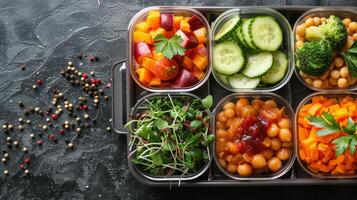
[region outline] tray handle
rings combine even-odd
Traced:
[[[124,123],[126,123],[127,110],[126,109],[127,102],[126,101],[126,84],[128,84],[126,81],[126,61],[127,60],[123,59],[114,64],[112,68],[112,122],[113,130],[118,133],[121,134],[127,134],[128,132],[126,128],[124,127]]]

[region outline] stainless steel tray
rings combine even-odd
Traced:
[[[164,186],[168,187],[175,186],[188,186],[192,187],[197,186],[266,186],[313,185],[357,185],[357,179],[317,179],[308,174],[295,162],[294,166],[283,176],[275,180],[263,181],[239,181],[231,179],[223,174],[213,161],[208,171],[197,179],[190,181],[172,181],[160,182],[147,179],[138,172],[131,162],[128,162],[129,169],[133,177],[143,184],[151,186]],[[127,121],[131,109],[138,100],[149,92],[142,89],[131,79],[130,74],[125,65],[125,59],[115,64],[112,69],[112,79],[113,77],[112,90],[113,101],[112,112],[113,128],[118,133],[126,135],[127,131],[123,126]],[[313,92],[302,84],[294,74],[289,83],[275,92],[285,98],[292,106],[294,110],[302,99]],[[214,107],[221,99],[232,92],[224,89],[217,83],[211,75],[208,81],[198,89],[190,92],[200,97],[204,97],[210,94],[214,97]],[[304,12],[315,7],[305,6],[289,6],[279,7],[273,6],[272,8],[282,13],[289,21],[292,27],[300,15]],[[210,23],[221,13],[234,7],[190,7],[197,9],[207,18]],[[128,136],[123,135],[120,139],[126,140]]]

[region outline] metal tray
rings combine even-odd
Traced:
[[[232,179],[224,175],[213,161],[208,171],[195,180],[189,181],[168,181],[164,182],[153,181],[143,177],[135,168],[131,162],[128,163],[130,172],[137,180],[143,184],[151,186],[163,186],[167,187],[182,186],[187,186],[191,187],[200,186],[276,186],[303,185],[357,185],[357,179],[320,179],[314,178],[303,170],[296,161],[293,167],[283,176],[277,179],[266,181],[240,181]],[[126,134],[127,132],[123,125],[127,122],[128,115],[138,99],[139,99],[150,92],[142,90],[131,78],[130,74],[125,65],[125,59],[115,64],[112,69],[112,76],[113,80],[112,87],[113,102],[112,111],[113,128],[117,133]],[[302,99],[313,92],[313,91],[303,85],[294,74],[289,82],[284,87],[274,92],[285,98],[292,106],[294,111]],[[232,93],[222,88],[211,75],[208,81],[198,89],[190,92],[200,97],[204,97],[210,94],[214,97],[214,108],[219,100]],[[282,13],[289,21],[292,27],[301,14],[314,7],[306,6],[296,6],[274,7],[273,8]],[[217,16],[223,12],[234,7],[190,7],[197,9],[207,18],[210,23],[214,21]],[[126,140],[127,135],[120,138]]]

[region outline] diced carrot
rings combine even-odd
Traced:
[[[330,106],[329,107],[329,112],[332,113],[334,112],[338,109],[340,109],[340,105],[339,104],[335,104]]]
[[[300,125],[298,127],[298,135],[299,141],[303,141],[304,140],[308,137],[308,133],[307,129],[306,129]]]
[[[136,26],[136,31],[138,31],[148,33],[150,31],[150,27],[148,23],[144,21],[143,22],[139,22]]]
[[[162,28],[158,28],[151,30],[149,33],[151,36],[153,40],[154,40],[157,35],[161,34],[165,36],[166,36],[166,30]]]
[[[150,34],[138,31],[134,31],[133,35],[134,41],[135,43],[140,42],[144,42],[148,44],[153,44],[153,40]]]
[[[185,20],[181,20],[180,23],[180,29],[184,31],[188,32],[192,31],[190,30],[190,26],[187,20],[183,19]]]
[[[143,59],[142,66],[146,69],[150,71],[151,73],[155,74],[156,64],[157,62],[155,60],[148,57],[144,57]]]
[[[339,108],[341,109],[337,109],[335,112],[336,118],[336,120],[340,120],[344,118],[347,118],[349,115],[348,109],[346,108]]]
[[[160,52],[156,52],[154,49],[153,54],[153,59],[158,60],[160,60],[164,58],[164,55]]]
[[[183,58],[182,64],[184,68],[189,70],[191,71],[193,69],[194,65],[192,61],[189,57],[185,56]]]
[[[316,96],[312,98],[312,102],[313,104],[318,103],[322,103],[326,101],[328,99],[326,97],[322,96]]]
[[[192,72],[194,76],[200,80],[204,80],[203,79],[205,76],[205,72],[204,72],[198,68],[196,67],[195,66]]]
[[[161,84],[161,79],[157,77],[154,77],[149,83],[148,85],[151,86],[160,86]]]
[[[139,77],[139,81],[144,84],[147,84],[153,79],[154,75],[148,70],[144,68],[139,68],[137,69],[136,70],[136,71]]]
[[[206,57],[196,54],[193,59],[193,62],[196,67],[203,71],[205,70],[208,64],[208,60],[207,57]]]
[[[194,31],[193,32],[199,44],[205,44],[207,39],[207,31],[205,27],[203,27]]]
[[[153,11],[149,11],[149,13],[146,19],[146,21],[148,24],[152,29],[156,29],[156,28],[160,27],[160,11],[156,10],[151,10]]]
[[[182,16],[174,16],[174,29],[177,29],[175,30],[180,29],[180,23],[182,19],[183,21],[184,17]]]
[[[319,103],[315,103],[312,105],[313,106],[309,108],[308,113],[308,114],[313,116],[316,115],[316,114],[318,111],[322,106],[323,105]]]

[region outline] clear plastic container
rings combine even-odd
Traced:
[[[298,118],[300,110],[305,104],[311,103],[313,97],[319,96],[323,96],[327,98],[338,98],[343,97],[350,96],[354,98],[357,98],[357,93],[353,92],[333,91],[326,91],[322,92],[316,92],[309,95],[301,101],[296,110],[295,117],[295,125],[296,129],[295,140],[296,144],[294,145],[296,149],[295,150],[297,155],[297,159],[300,165],[303,169],[305,171],[309,174],[313,176],[318,178],[331,179],[340,179],[353,178],[357,178],[357,174],[351,175],[337,175],[322,173],[317,173],[310,170],[305,162],[300,158],[299,149],[299,143],[298,136],[299,138],[298,125]]]
[[[186,92],[194,90],[198,88],[204,84],[208,80],[211,70],[211,56],[210,27],[208,22],[204,16],[198,11],[194,9],[186,7],[174,6],[176,7],[164,6],[155,7],[150,7],[143,9],[134,16],[129,24],[128,29],[128,48],[129,52],[128,59],[129,66],[132,79],[142,88],[149,91],[154,92]],[[133,34],[135,27],[139,22],[144,21],[148,14],[151,10],[158,10],[162,13],[171,13],[188,17],[193,16],[197,16],[207,29],[207,38],[206,47],[208,51],[208,63],[207,68],[205,72],[205,77],[194,85],[187,87],[178,88],[172,87],[151,87],[143,85],[138,79],[138,77],[135,71],[134,45]]]
[[[127,135],[128,150],[128,154],[129,170],[136,170],[132,171],[137,177],[142,178],[146,178],[153,181],[179,181],[192,180],[197,178],[204,174],[210,166],[212,159],[211,146],[207,147],[208,157],[208,161],[200,170],[195,173],[187,175],[183,175],[161,176],[153,176],[144,172],[139,168],[132,162],[132,158],[133,154],[131,153],[135,148],[133,145],[130,149],[131,132],[129,131]],[[151,98],[158,97],[166,97],[169,95],[174,99],[180,97],[186,97],[184,96],[190,97],[193,99],[201,99],[195,95],[188,93],[181,93],[179,94],[175,93],[152,93],[145,96],[138,101],[133,108],[130,117],[135,116],[141,111],[147,110],[147,100]],[[208,116],[212,115],[209,109],[204,110]]]
[[[292,108],[289,103],[282,97],[272,92],[268,92],[260,94],[253,92],[244,92],[242,93],[234,93],[227,96],[222,99],[217,105],[213,112],[213,130],[216,131],[216,123],[217,119],[216,115],[222,110],[225,103],[235,101],[240,98],[247,98],[250,102],[255,99],[260,99],[264,101],[267,100],[275,100],[279,108],[284,107],[285,109],[285,113],[290,120],[291,130],[293,135],[292,140],[292,146],[290,147],[291,153],[290,159],[282,162],[283,166],[277,172],[269,174],[255,175],[244,177],[246,176],[241,176],[237,174],[232,174],[227,171],[223,168],[222,168],[216,153],[216,145],[214,141],[213,146],[213,156],[216,164],[222,173],[229,177],[233,179],[240,180],[270,180],[278,178],[282,176],[288,172],[292,166],[293,166],[296,154],[294,146],[295,144],[295,124],[293,123],[294,117],[294,112]]]
[[[296,30],[298,25],[302,24],[305,20],[311,17],[329,17],[330,15],[334,15],[341,18],[341,19],[349,17],[353,21],[357,21],[357,10],[355,9],[344,7],[319,7],[321,8],[316,8],[309,10],[300,16],[297,20],[294,26],[293,30],[293,34],[294,40],[293,46],[294,56],[295,54]],[[307,87],[313,90],[318,91],[332,91],[330,90],[344,91],[348,90],[352,91],[357,90],[357,83],[346,88],[337,88],[339,87],[323,89],[314,87],[313,86],[306,83],[303,79],[299,73],[299,71],[296,66],[295,68],[295,73],[301,82]]]
[[[293,73],[293,68],[294,58],[292,53],[293,49],[293,40],[291,27],[288,21],[282,14],[275,10],[269,8],[259,7],[242,7],[238,8],[231,9],[221,14],[215,21],[212,26],[212,38],[215,34],[227,20],[231,19],[233,16],[240,15],[241,18],[246,18],[258,16],[270,16],[274,17],[280,26],[283,34],[283,49],[288,59],[288,69],[283,79],[275,85],[263,87],[259,87],[252,89],[247,89],[239,88],[235,89],[226,85],[222,81],[218,76],[217,72],[212,68],[212,73],[217,82],[224,88],[230,91],[235,92],[247,91],[252,92],[258,92],[275,91],[279,89],[285,85],[290,79]],[[216,44],[212,39],[212,47]]]

